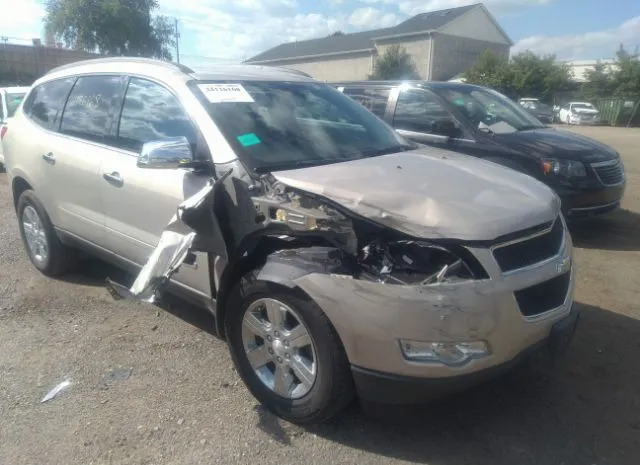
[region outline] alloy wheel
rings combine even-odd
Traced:
[[[245,353],[254,372],[263,384],[279,396],[289,399],[301,398],[311,390],[317,377],[317,359],[315,347],[309,331],[296,311],[288,305],[275,299],[261,298],[252,303],[245,312],[242,325],[242,340]]]

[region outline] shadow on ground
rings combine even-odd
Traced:
[[[640,321],[594,306],[575,304],[581,307],[581,321],[573,342],[566,356],[552,369],[539,362],[528,369],[521,369],[455,396],[424,406],[407,409],[392,407],[365,412],[355,404],[330,423],[305,430],[325,439],[373,454],[418,463],[453,465],[512,465],[541,464],[588,465],[592,464],[635,465],[640,454],[640,366],[637,355],[640,351]],[[160,306],[188,323],[213,334],[214,324],[212,315],[168,294]],[[256,407],[256,426],[285,446],[293,444],[296,437],[306,431],[275,418],[261,407]],[[103,285],[105,276],[115,277],[111,268],[99,262],[81,275],[84,284]]]
[[[569,225],[574,243],[576,247],[591,249],[596,249],[620,251],[640,251],[640,214],[629,210],[620,209],[604,217],[587,220],[582,220],[574,222]]]
[[[132,285],[135,276],[112,265],[96,258],[88,258],[81,261],[77,270],[72,273],[64,275],[62,279],[69,282],[89,286],[104,287],[107,293],[105,282],[107,277],[116,282],[124,285],[128,287]],[[166,311],[194,326],[215,336],[215,320],[210,312],[194,305],[170,294],[164,294],[162,300],[156,305],[161,309]]]
[[[640,322],[600,308],[580,304],[582,312],[580,326],[569,352],[553,370],[540,364],[514,371],[508,375],[461,394],[430,405],[412,409],[386,408],[373,416],[354,405],[332,423],[309,429],[314,433],[329,440],[371,453],[417,463],[440,464],[508,465],[543,464],[585,465],[596,464],[635,465],[640,452],[640,366],[637,362],[637,354],[640,349]],[[289,428],[282,422],[266,422],[262,413],[259,420],[263,428],[268,423],[280,437]]]

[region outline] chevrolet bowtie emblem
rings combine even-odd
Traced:
[[[558,274],[562,274],[569,271],[571,268],[571,258],[569,257],[563,257],[556,265],[556,269]]]

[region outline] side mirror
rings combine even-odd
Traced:
[[[435,134],[451,137],[457,136],[459,131],[452,120],[444,119],[442,120],[437,120],[432,123],[432,132]]]
[[[194,161],[191,145],[185,137],[181,136],[179,137],[169,138],[155,141],[151,141],[144,144],[138,157],[137,164],[138,168],[157,169],[176,169]]]

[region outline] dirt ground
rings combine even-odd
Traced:
[[[640,129],[583,128],[574,130],[596,138],[620,150],[627,167],[628,187],[622,210],[605,219],[580,224],[573,232],[579,273],[576,300],[582,308],[581,324],[567,356],[553,371],[538,366],[529,372],[515,374],[412,412],[389,411],[387,416],[371,418],[355,405],[330,424],[306,430],[278,420],[261,409],[234,372],[225,344],[210,335],[211,317],[176,300],[166,309],[113,301],[103,286],[104,278],[119,272],[99,262],[88,262],[80,273],[56,281],[40,276],[29,263],[19,238],[14,213],[10,204],[6,174],[0,174],[0,464],[15,465],[276,463],[280,465],[306,463],[420,463],[450,465],[530,465],[636,465],[640,459],[640,310],[638,283],[640,272]],[[50,403],[39,403],[48,389],[69,378],[73,384]]]

